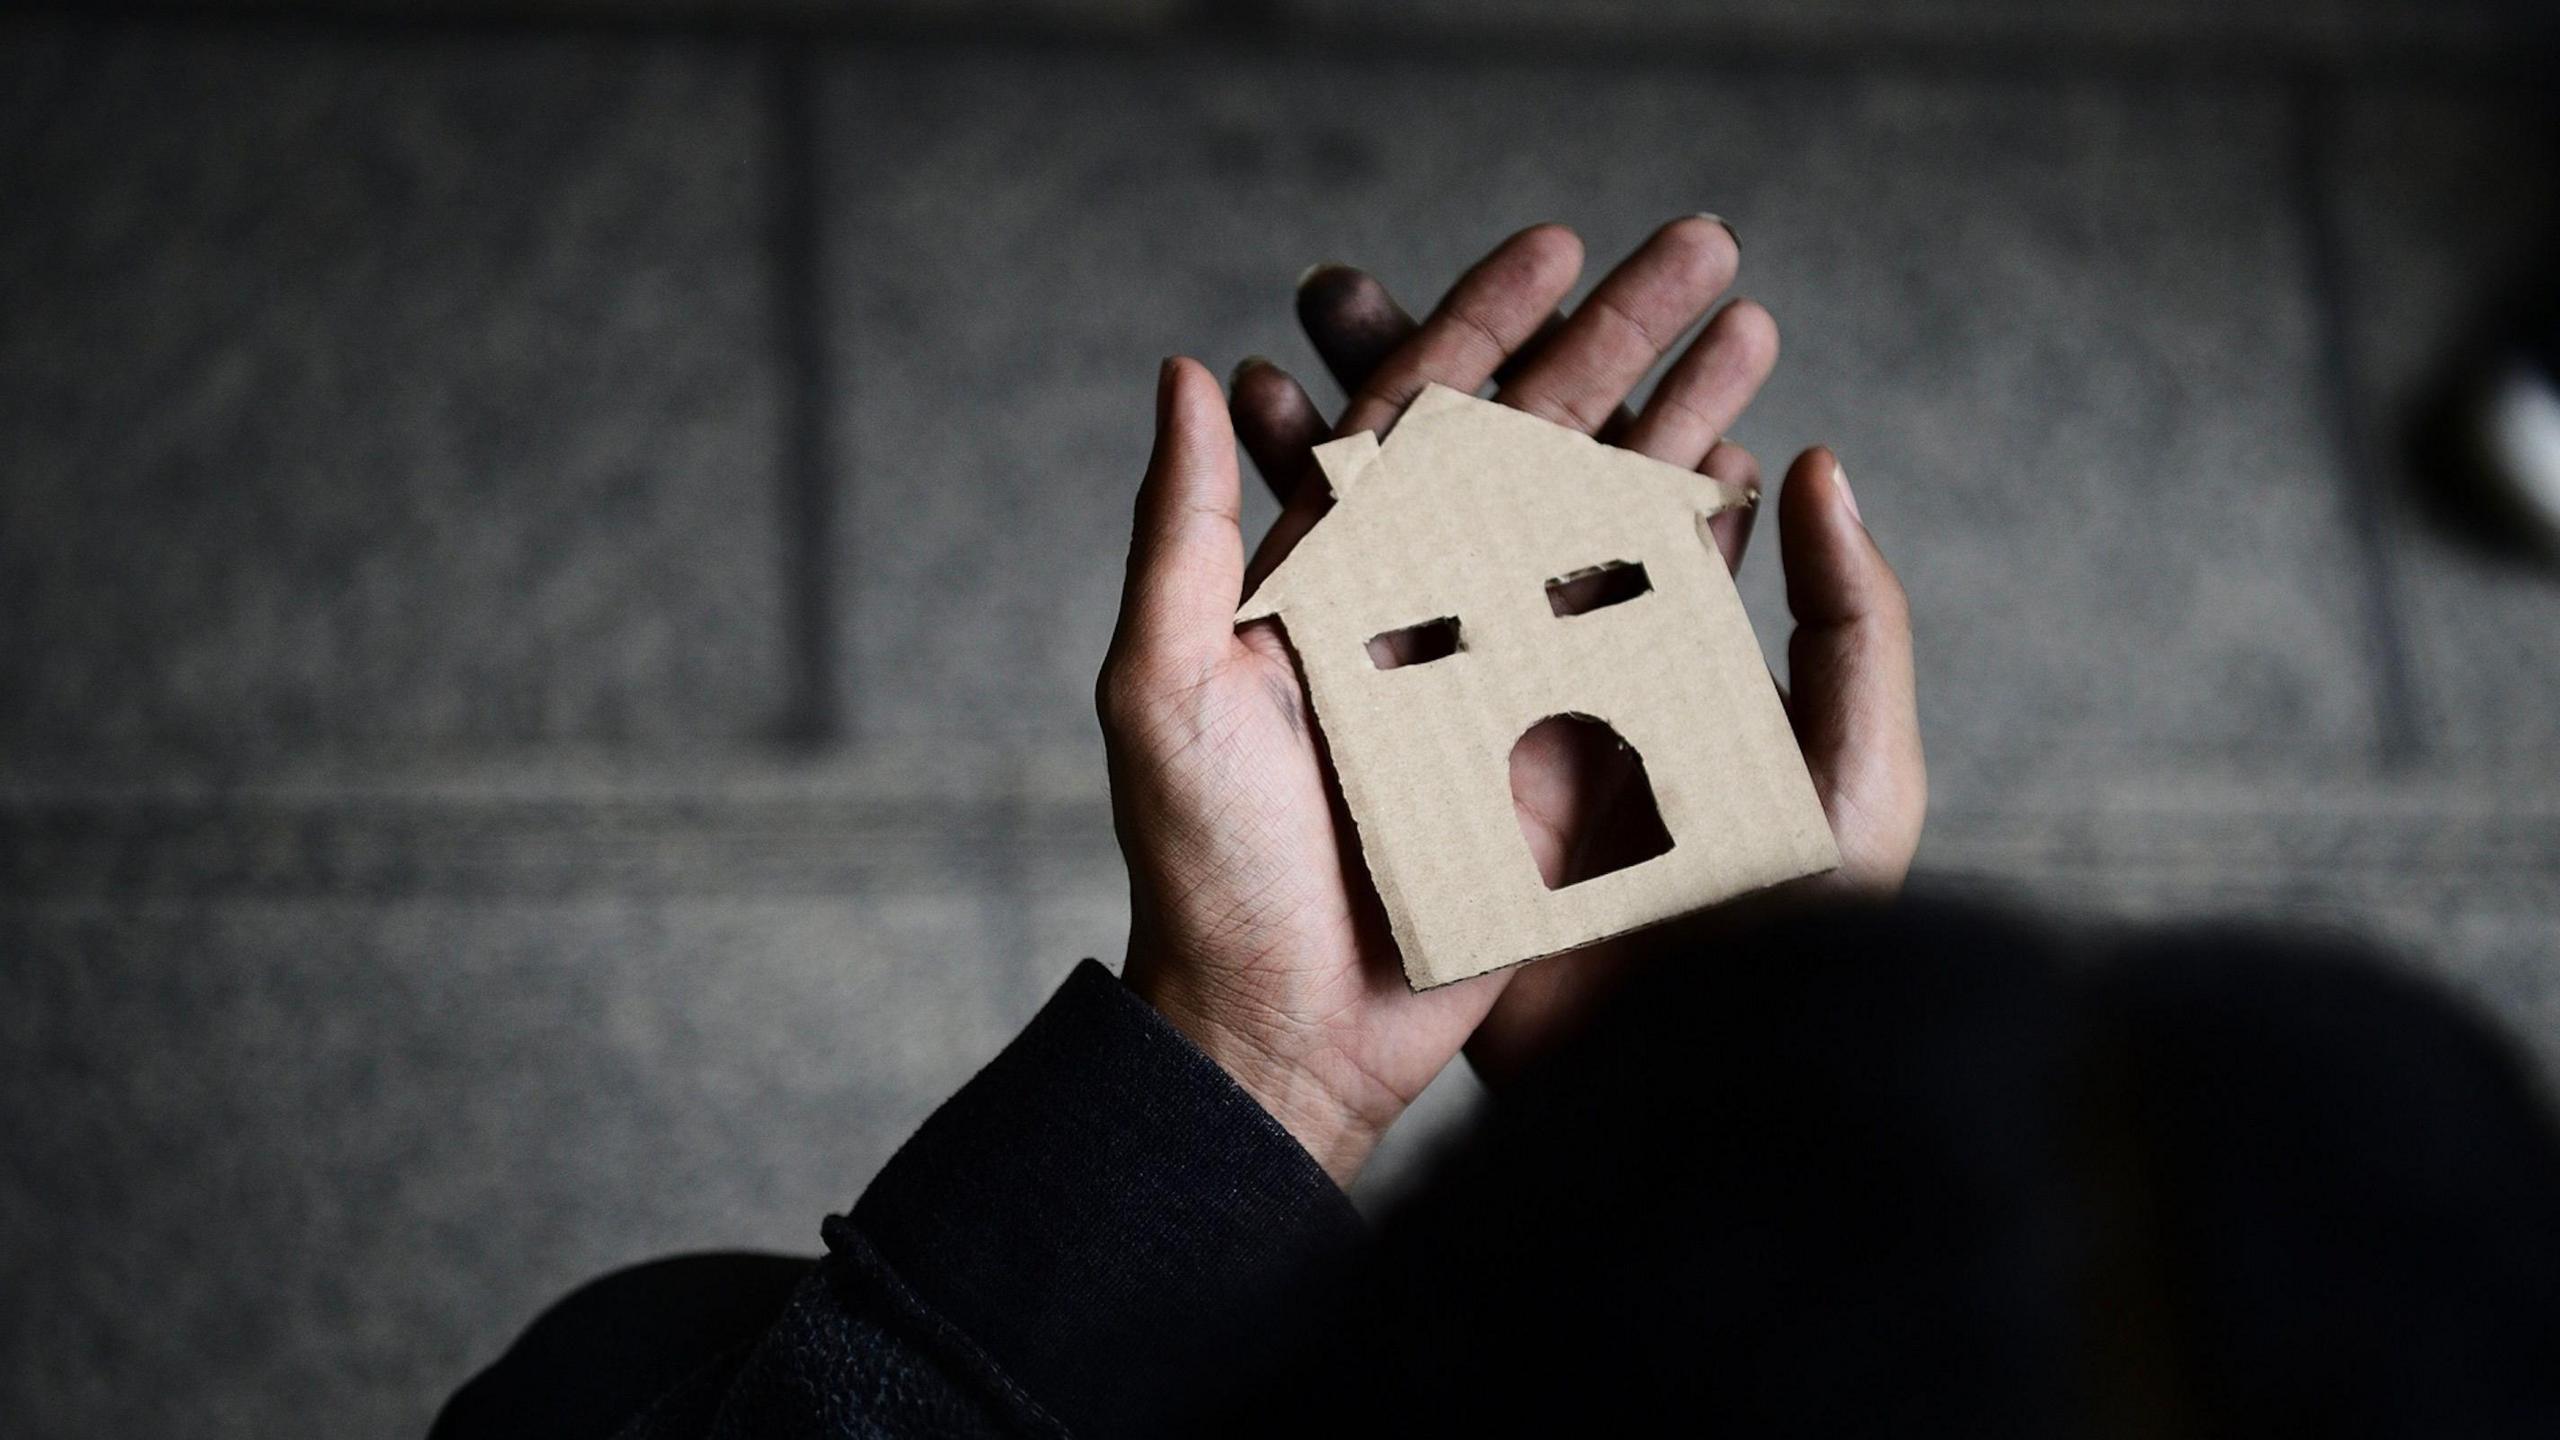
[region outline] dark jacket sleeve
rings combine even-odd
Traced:
[[[826,1253],[769,1330],[660,1400],[624,1432],[629,1437],[821,1437],[1002,1434],[1112,1436],[1149,1433],[1240,1368],[1268,1363],[1274,1328],[1256,1323],[1304,1273],[1357,1241],[1361,1226],[1343,1195],[1308,1154],[1225,1073],[1098,964],[1084,961],[1021,1035],[924,1124],[847,1215],[825,1224]]]

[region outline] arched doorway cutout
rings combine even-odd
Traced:
[[[1509,757],[1510,785],[1523,838],[1548,890],[1559,890],[1642,863],[1674,848],[1639,753],[1605,721],[1583,713],[1563,713],[1540,720],[1516,740]]]

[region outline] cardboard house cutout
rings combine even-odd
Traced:
[[[1238,623],[1276,616],[1299,662],[1365,859],[1415,989],[1572,949],[1839,863],[1832,837],[1741,603],[1704,522],[1749,497],[1708,477],[1622,450],[1510,408],[1433,385],[1414,402],[1382,446],[1371,432],[1332,441],[1314,452],[1338,502],[1239,609]],[[1516,818],[1509,774],[1513,749],[1531,729],[1559,715],[1604,724],[1635,753],[1671,846],[1650,859],[1553,890],[1546,887]],[[1569,589],[1602,591],[1590,609],[1561,603]]]

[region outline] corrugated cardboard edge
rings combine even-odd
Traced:
[[[1750,501],[1746,492],[1437,385],[1426,389],[1383,444],[1369,432],[1315,449],[1338,504],[1238,611],[1238,623],[1277,617],[1308,688],[1362,854],[1417,989],[1572,950],[1838,864],[1837,850],[1731,581],[1703,529],[1706,516]],[[1675,845],[1666,856],[1556,891],[1544,891],[1514,816],[1508,788],[1508,751],[1537,713],[1596,714],[1639,752]],[[1540,579],[1639,555],[1654,589],[1626,606],[1561,619],[1548,611]],[[1462,652],[1448,660],[1380,672],[1366,662],[1364,636],[1455,613]]]

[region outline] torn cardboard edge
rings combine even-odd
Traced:
[[[1839,863],[1833,838],[1731,578],[1705,526],[1709,517],[1752,501],[1743,488],[1610,446],[1522,412],[1435,385],[1425,389],[1384,441],[1365,431],[1314,449],[1337,503],[1240,607],[1236,623],[1276,618],[1299,665],[1369,872],[1416,990],[1441,985],[1643,928]],[[1598,725],[1632,750],[1671,845],[1658,855],[1550,890],[1540,875],[1509,789],[1512,751],[1537,726],[1562,716]]]

